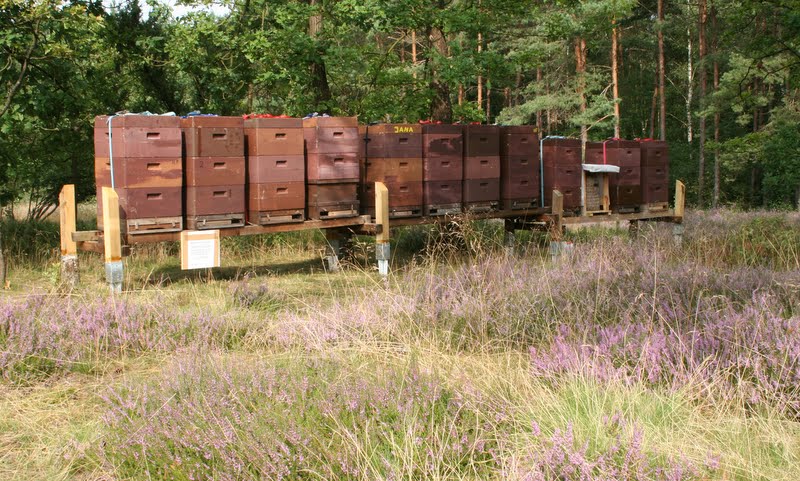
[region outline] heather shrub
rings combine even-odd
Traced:
[[[800,214],[759,211],[745,213],[721,210],[717,211],[691,211],[686,218],[686,253],[707,265],[762,266],[780,270],[793,270],[800,269]]]
[[[177,359],[156,382],[115,388],[106,398],[108,410],[103,420],[109,429],[102,457],[108,468],[129,479],[347,479],[358,480],[391,479],[659,480],[699,479],[698,472],[687,465],[644,452],[640,431],[625,428],[621,418],[605,424],[602,436],[614,439],[608,446],[591,448],[575,436],[570,425],[545,435],[534,422],[521,433],[509,418],[510,409],[497,400],[482,396],[473,390],[446,383],[436,373],[418,367],[413,361],[390,365],[368,359],[349,360],[327,356],[294,360],[280,359],[269,362],[192,354]]]
[[[68,371],[89,372],[110,359],[147,352],[170,352],[180,347],[192,345],[215,346],[231,345],[242,333],[225,314],[166,308],[170,302],[157,299],[151,302],[138,302],[125,298],[103,297],[63,297],[41,293],[19,298],[10,298],[0,301],[0,373],[3,379],[15,382],[25,382],[46,377],[55,373]]]
[[[113,391],[107,398],[109,409],[104,420],[111,430],[105,450],[105,461],[124,477],[168,479],[399,479],[425,479],[451,477],[481,477],[491,472],[487,464],[497,443],[473,406],[434,375],[413,367],[362,366],[356,374],[333,360],[324,358],[277,362],[272,364],[189,356],[175,362],[156,385],[130,386]]]
[[[790,413],[800,414],[800,316],[784,317],[779,306],[769,296],[755,295],[750,305],[740,310],[731,307],[700,309],[691,324],[681,324],[672,319],[665,319],[649,324],[630,319],[607,325],[585,322],[561,326],[550,344],[530,349],[533,376],[557,381],[568,375],[588,375],[601,382],[618,381],[677,389],[691,385],[702,386],[714,385],[717,397],[742,399],[749,406],[772,405]]]

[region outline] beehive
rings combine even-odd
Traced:
[[[360,181],[359,158],[360,144],[357,117],[311,117],[303,120],[303,125],[306,159],[307,204],[308,216],[312,219],[321,219],[357,216],[359,212],[358,186]]]
[[[538,136],[532,126],[505,126],[501,128],[500,147],[501,181],[501,199],[503,209],[509,210],[534,208],[539,207],[540,188],[539,143]]]
[[[462,209],[463,175],[463,127],[459,125],[427,124],[423,126],[423,184],[424,214],[433,216],[460,213]]]
[[[180,119],[173,116],[135,115],[114,116],[109,123],[109,116],[95,117],[94,132],[95,162],[95,177],[98,195],[97,199],[98,227],[102,228],[102,204],[101,191],[104,186],[111,187],[112,161],[114,176],[113,186],[119,196],[121,227],[130,234],[146,232],[166,232],[183,230],[183,218],[182,189],[183,185],[181,136]],[[112,141],[109,147],[109,135]]]
[[[418,124],[382,124],[363,127],[364,143],[364,156],[361,163],[364,181],[361,202],[363,211],[374,216],[375,204],[374,182],[382,182],[387,186],[389,193],[389,213],[392,218],[418,216],[422,214],[423,206],[423,195],[422,126]]]
[[[262,225],[290,222],[302,222],[305,218],[306,199],[305,178],[304,132],[302,119],[295,118],[258,117],[245,119],[244,124],[247,150],[248,182],[248,219],[250,223]]]
[[[181,120],[185,150],[185,203],[186,225],[188,229],[202,229],[239,227],[244,225],[246,208],[245,195],[245,150],[242,117],[200,116],[192,116]]]

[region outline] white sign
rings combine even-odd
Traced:
[[[209,268],[220,266],[220,251],[219,230],[210,230],[208,231],[183,231],[181,234],[181,268],[185,270]]]

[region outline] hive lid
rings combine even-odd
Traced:
[[[595,173],[620,173],[620,167],[618,166],[603,164],[582,164],[584,171]]]

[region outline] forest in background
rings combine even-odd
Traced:
[[[186,113],[194,111],[232,115],[254,112],[303,116],[311,112],[358,116],[361,121],[416,122],[423,119],[536,125],[544,135],[564,135],[596,140],[612,137],[666,139],[671,144],[671,178],[686,181],[690,203],[700,207],[730,205],[743,208],[798,206],[800,183],[800,0],[744,0],[735,2],[707,0],[536,0],[265,0],[179,1],[180,6],[217,7],[216,14],[201,7],[177,18],[168,4],[150,0],[147,15],[135,0],[112,4],[89,0],[0,0],[0,204],[7,213],[12,203],[25,203],[28,218],[41,218],[52,212],[62,183],[76,183],[80,200],[94,196],[92,129],[94,116],[123,110]]]

